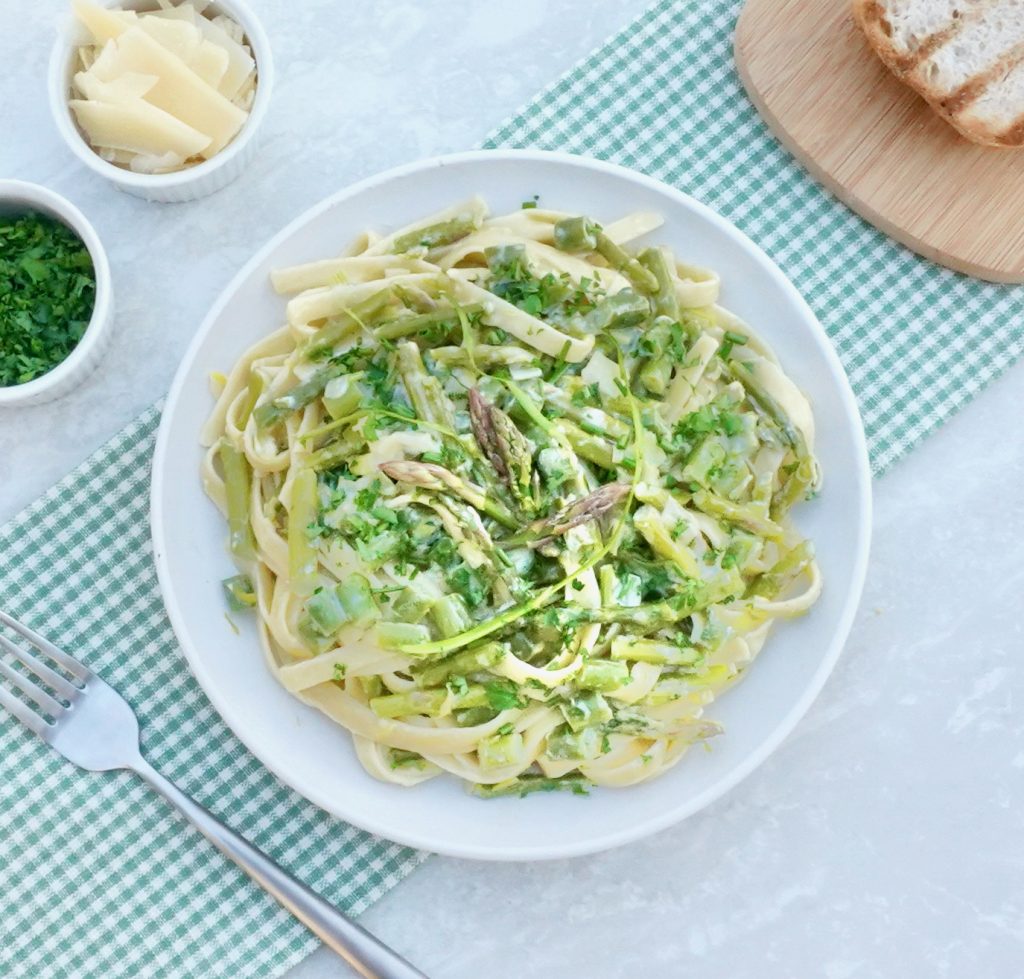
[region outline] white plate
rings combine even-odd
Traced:
[[[240,272],[217,301],[185,355],[167,399],[153,466],[152,523],[156,564],[170,619],[196,677],[233,732],[281,779],[328,812],[382,836],[423,849],[470,858],[513,860],[556,858],[602,850],[650,834],[700,810],[750,773],[791,731],[826,681],[847,636],[862,588],[869,545],[870,481],[863,431],[853,396],[836,354],[808,306],[774,264],[744,235],[705,206],[653,180],[615,166],[559,153],[497,151],[460,154],[410,165],[357,184],[308,211],[271,240]],[[220,580],[234,572],[225,546],[226,526],[199,486],[199,430],[212,404],[208,388],[209,372],[229,369],[245,348],[284,322],[284,300],[269,287],[270,269],[334,255],[363,229],[388,230],[478,192],[500,213],[539,193],[542,204],[608,221],[634,210],[657,210],[667,221],[652,239],[670,244],[682,258],[716,269],[723,277],[723,304],[744,318],[773,346],[787,371],[812,400],[818,428],[818,450],[825,474],[824,492],[797,512],[797,521],[817,547],[825,584],[824,596],[805,619],[778,625],[746,679],[709,711],[726,729],[710,751],[694,750],[661,779],[623,790],[594,790],[588,799],[560,793],[484,801],[472,798],[454,778],[442,777],[412,789],[377,782],[360,768],[347,731],[288,694],[266,670],[254,623],[242,621],[239,636],[225,622]]]

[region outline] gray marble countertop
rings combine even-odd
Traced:
[[[434,858],[364,915],[363,922],[437,979],[548,975],[738,977],[1016,977],[1024,967],[1024,634],[1019,613],[1024,602],[1024,369],[1017,367],[876,485],[874,549],[865,598],[845,654],[816,706],[769,762],[723,800],[668,832],[607,854],[552,864],[498,865]],[[261,154],[249,174],[211,199],[184,205],[154,205],[119,194],[80,167],[59,140],[46,105],[44,56],[65,0],[0,0],[0,93],[6,137],[0,142],[0,175],[39,181],[69,196],[96,224],[114,268],[118,313],[112,356],[83,388],[54,405],[0,412],[0,520],[26,505],[164,392],[185,346],[212,300],[255,248],[307,206],[357,178],[418,157],[472,147],[507,115],[644,7],[644,0],[527,0],[505,5],[435,0],[358,4],[313,0],[252,0],[271,36],[279,78]],[[292,972],[293,979],[350,975],[345,966],[321,949]]]

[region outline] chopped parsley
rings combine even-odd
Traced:
[[[72,352],[84,334],[93,311],[96,291],[95,274],[88,249],[74,231],[58,221],[36,212],[17,216],[0,217],[0,386],[13,386],[29,382],[52,370]]]
[[[509,709],[525,707],[526,703],[519,695],[517,686],[513,681],[504,679],[487,682],[484,686],[489,705],[493,709],[499,711]]]

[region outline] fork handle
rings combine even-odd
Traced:
[[[223,853],[234,862],[361,975],[369,979],[428,979],[424,974],[277,864],[262,851],[235,832],[187,795],[140,756],[130,767],[162,795]]]

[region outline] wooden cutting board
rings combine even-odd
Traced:
[[[736,27],[735,52],[739,73],[754,104],[789,151],[824,185],[859,214],[911,249],[945,266],[994,282],[1024,283],[1024,151],[975,146],[938,118],[921,98],[897,81],[878,60],[852,17],[850,0],[748,0]]]

